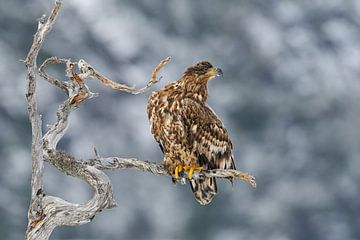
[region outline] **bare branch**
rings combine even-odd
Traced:
[[[63,59],[55,57],[50,57],[43,62],[39,69],[40,76],[53,85],[62,89],[68,94],[71,87],[68,82],[64,82],[57,79],[51,76],[45,72],[46,65],[51,64],[66,64],[66,76],[70,77],[83,87],[85,88],[84,81],[89,78],[93,78],[99,81],[104,85],[116,90],[127,92],[135,95],[144,93],[153,85],[161,80],[162,77],[157,78],[157,73],[170,61],[170,57],[163,59],[154,69],[150,81],[142,88],[138,89],[134,86],[131,87],[124,84],[120,84],[113,81],[109,79],[100,73],[84,60],[82,59],[77,62],[73,62],[68,59]],[[80,73],[78,74],[73,71],[74,66],[78,66]],[[82,96],[83,99],[89,96]]]
[[[118,169],[133,168],[153,174],[158,175],[164,175],[171,176],[168,172],[166,168],[161,163],[160,165],[149,161],[140,160],[133,158],[110,157],[106,158],[98,158],[97,158],[84,161],[83,162],[88,165],[93,166],[101,170],[113,170]],[[198,171],[194,172],[193,177],[194,179],[201,178],[215,177],[220,178],[230,178],[235,180],[239,179],[249,183],[254,187],[256,187],[255,177],[245,172],[240,171],[236,170],[213,169],[211,170],[206,170]],[[189,176],[183,176],[185,178]]]
[[[138,89],[137,90],[135,86],[130,87],[126,85],[117,83],[112,81],[100,73],[84,60],[82,59],[78,62],[78,66],[82,75],[83,75],[83,79],[90,77],[92,77],[100,81],[103,85],[108,86],[116,90],[127,92],[135,95],[143,93],[148,90],[151,86],[161,80],[161,76],[158,80],[157,77],[157,73],[169,62],[171,58],[167,57],[168,58],[163,59],[155,68],[153,71],[152,76],[150,80],[147,84],[147,85],[142,88]]]
[[[71,60],[67,59],[60,59],[56,57],[52,57],[47,59],[42,63],[42,64],[39,69],[39,73],[41,77],[50,83],[62,89],[68,94],[68,85],[61,81],[49,75],[45,72],[45,66],[49,64],[58,64],[63,63],[61,64],[66,64]]]
[[[68,95],[68,99],[58,107],[56,121],[53,125],[49,125],[48,130],[41,139],[41,120],[37,121],[40,125],[32,132],[39,135],[33,136],[33,140],[36,144],[36,156],[43,165],[43,157],[60,171],[68,175],[82,179],[88,183],[95,191],[94,197],[85,204],[75,204],[67,202],[59,198],[50,196],[45,196],[41,187],[36,188],[36,196],[32,198],[32,201],[38,200],[36,211],[30,209],[29,212],[34,212],[32,218],[29,217],[29,222],[26,239],[47,239],[55,227],[61,225],[79,225],[91,221],[95,216],[99,212],[104,208],[111,208],[116,206],[109,178],[100,169],[76,160],[66,153],[62,152],[56,151],[56,146],[66,132],[69,123],[68,119],[71,112],[82,102],[87,99],[97,96],[97,94],[91,92],[84,81],[89,78],[96,78],[106,85],[122,91],[129,92],[133,94],[143,93],[159,80],[156,79],[156,74],[169,60],[169,58],[165,59],[155,68],[150,81],[145,87],[138,89],[115,83],[100,74],[84,61],[74,62],[68,59],[63,59],[54,57],[45,60],[39,69],[39,74],[47,81],[53,85],[65,91]],[[46,73],[45,67],[50,64],[63,64],[66,66],[65,75],[68,79],[62,82]],[[37,113],[35,97],[34,92],[29,91],[29,104],[34,102],[35,110],[31,113]],[[31,89],[35,89],[35,71],[36,65],[34,62],[31,67],[33,79]],[[42,182],[42,172],[33,176]],[[76,65],[80,71],[80,74],[73,71]],[[46,33],[49,31],[39,28],[38,31]],[[31,53],[27,59],[31,59],[36,60]],[[50,26],[45,23],[42,23],[38,26]],[[38,52],[41,46],[35,48]],[[41,43],[43,40],[33,42]],[[32,62],[25,61],[27,65]],[[55,15],[58,11],[52,11]],[[48,18],[54,20],[54,16]],[[56,3],[55,7],[59,7]],[[42,164],[40,170],[42,171]]]
[[[157,74],[171,59],[171,57],[169,56],[161,61],[155,68],[152,73],[152,76],[150,80],[146,86],[140,89],[133,93],[134,94],[139,94],[143,93],[149,89],[152,85],[158,82],[163,78],[161,77],[157,78]]]
[[[32,175],[31,186],[32,190],[30,204],[28,214],[28,224],[25,239],[48,239],[51,233],[56,226],[63,225],[78,225],[91,221],[98,212],[105,208],[111,208],[116,206],[113,196],[111,184],[109,178],[102,171],[90,166],[75,163],[72,159],[65,154],[59,155],[56,162],[50,162],[61,171],[69,175],[83,179],[94,189],[95,193],[94,197],[85,204],[75,204],[67,202],[59,198],[45,195],[42,189],[43,165],[43,158],[52,156],[52,149],[55,149],[58,142],[65,133],[68,123],[68,117],[72,109],[83,100],[95,96],[89,90],[82,80],[77,79],[77,75],[73,71],[74,64],[69,60],[65,59],[52,58],[45,61],[41,66],[39,70],[40,75],[44,77],[45,80],[62,89],[69,95],[69,99],[59,106],[56,123],[50,127],[49,130],[42,139],[42,123],[40,115],[38,111],[35,92],[36,88],[36,78],[35,71],[37,66],[36,61],[44,39],[51,29],[63,1],[57,0],[54,5],[50,15],[47,19],[44,15],[39,21],[37,30],[34,37],[33,43],[24,62],[27,68],[27,100],[29,117],[32,127]],[[44,68],[46,64],[54,64],[57,63],[66,63],[66,75],[71,79],[67,82],[62,82],[46,74]]]
[[[51,30],[61,6],[62,2],[62,0],[56,0],[55,4],[53,7],[49,17],[45,20],[46,16],[47,15],[44,15],[39,19],[38,24],[38,28],[34,36],[33,44],[32,45],[24,62],[26,65],[35,66],[36,68],[36,59],[43,42],[45,38],[50,31]]]
[[[61,5],[61,0],[57,0],[53,8],[49,17],[46,21],[44,16],[39,20],[37,32],[35,33],[33,42],[31,47],[24,62],[27,69],[27,93],[26,95],[28,107],[28,113],[32,128],[32,167],[31,190],[31,197],[28,215],[29,223],[27,233],[33,227],[33,223],[35,223],[41,219],[41,205],[42,195],[41,195],[43,183],[42,184],[43,168],[42,139],[42,121],[39,113],[35,96],[36,84],[36,80],[35,71],[37,66],[36,62],[39,51],[46,36],[51,29]]]
[[[48,239],[55,227],[63,225],[70,226],[75,226],[84,224],[90,222],[96,215],[100,211],[105,208],[112,208],[117,205],[113,199],[111,185],[109,178],[102,171],[90,166],[81,165],[79,166],[67,166],[67,169],[72,171],[76,168],[79,172],[76,174],[89,183],[96,193],[93,198],[84,204],[74,204],[53,196],[43,196],[42,203],[43,208],[42,208],[40,220],[36,223],[28,234],[26,239]],[[58,160],[57,163],[61,163],[66,157]]]

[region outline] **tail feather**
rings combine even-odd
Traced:
[[[190,184],[191,188],[194,193],[196,200],[202,205],[206,205],[210,203],[217,192],[217,188],[216,181],[214,177],[210,178],[193,180],[190,180]]]

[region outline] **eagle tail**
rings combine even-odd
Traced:
[[[190,185],[193,192],[198,203],[202,205],[206,205],[210,203],[217,192],[217,188],[216,181],[214,177],[210,177],[212,178],[199,179],[195,180],[190,180]]]

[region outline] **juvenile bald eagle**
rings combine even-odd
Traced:
[[[150,122],[151,131],[155,139],[159,144],[164,156],[163,162],[174,179],[178,179],[183,170],[188,171],[191,188],[195,195],[196,200],[202,205],[209,204],[217,192],[216,182],[215,178],[198,179],[196,180],[192,179],[193,171],[205,169],[235,169],[232,151],[232,144],[224,125],[211,108],[207,105],[206,101],[208,96],[207,85],[208,81],[223,74],[221,68],[214,68],[208,61],[202,61],[188,68],[179,80],[167,85],[162,89],[152,94],[149,99],[147,107],[147,111]]]

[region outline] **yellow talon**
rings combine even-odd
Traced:
[[[175,172],[174,174],[176,179],[179,178],[180,178],[179,173],[183,171],[183,170],[188,171],[188,179],[192,179],[193,177],[194,170],[195,171],[199,171],[203,170],[203,167],[197,166],[185,166],[179,165],[175,167]]]
[[[193,172],[196,171],[200,171],[204,168],[199,166],[194,166],[188,167],[190,166],[186,166],[185,165],[184,170],[188,171],[186,170],[189,170],[188,177],[190,179],[192,179],[193,175]]]
[[[178,165],[175,169],[175,178],[179,178],[179,171],[180,173],[183,169],[183,166],[182,165]]]
[[[190,168],[188,175],[188,178],[191,179],[192,179],[192,177],[194,169],[195,168],[191,167]]]

